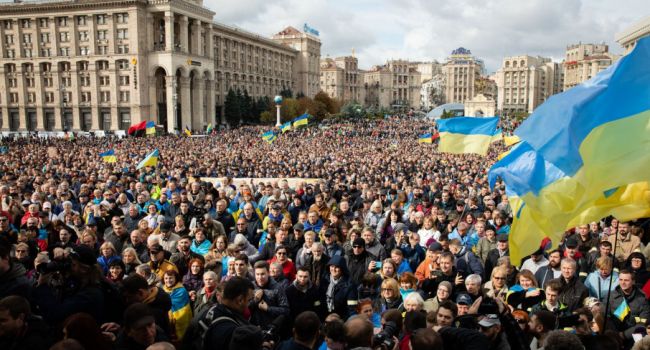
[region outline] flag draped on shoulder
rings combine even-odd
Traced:
[[[269,130],[271,131],[268,131],[263,134],[262,135],[262,139],[269,143],[269,144],[276,140],[277,139],[277,135],[273,130]]]
[[[159,160],[159,151],[160,150],[156,149],[150,153],[137,165],[137,169],[140,169],[145,167],[150,166],[152,167],[157,165]]]
[[[115,153],[113,149],[112,149],[105,152],[99,154],[102,158],[103,162],[108,163],[115,163],[117,159],[115,155]]]
[[[550,236],[557,245],[564,231],[577,225],[585,224],[613,214],[622,222],[650,215],[650,191],[648,191],[650,155],[650,67],[650,37],[639,40],[634,50],[590,80],[551,98],[539,107],[514,133],[521,140],[489,170],[489,180],[492,187],[500,177],[504,182],[510,198],[516,198],[517,208],[513,207],[514,218],[509,240],[512,261],[516,261],[537,249],[530,244],[543,235]]]
[[[291,130],[292,126],[291,120],[281,125],[281,129],[282,133],[284,133]]]
[[[130,136],[136,137],[140,137],[145,135],[147,126],[147,121],[143,121],[141,122],[133,125],[127,130],[127,134]]]
[[[432,143],[432,133],[425,133],[427,134],[420,135],[418,139],[418,142],[421,143]]]
[[[486,155],[491,142],[496,132],[496,127],[499,121],[498,117],[483,118],[473,117],[453,117],[455,118],[443,119],[437,121],[440,138],[439,151],[458,154],[465,153],[474,153],[482,155]]]
[[[308,121],[309,115],[306,113],[304,113],[304,114],[298,117],[293,120],[293,127],[296,128],[303,125],[308,125]]]

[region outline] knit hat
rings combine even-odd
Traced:
[[[447,288],[447,290],[451,292],[452,290],[452,286],[450,282],[446,281],[443,281],[439,283],[438,287],[443,286]]]
[[[252,325],[242,325],[244,326],[237,327],[232,334],[230,343],[229,350],[254,350],[261,349],[264,338],[262,332],[260,328]]]

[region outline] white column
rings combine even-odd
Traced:
[[[174,14],[170,11],[166,11],[165,14],[165,51],[174,51]]]
[[[176,107],[174,95],[175,96],[176,81],[175,83],[176,77],[171,75],[170,75],[165,77],[166,91],[166,96],[167,118],[167,131],[171,133],[175,131],[176,125],[176,120],[175,109]]]
[[[182,111],[181,116],[182,125],[178,126],[181,131],[186,127],[192,127],[191,122],[192,118],[191,113],[191,104],[192,102],[190,98],[191,87],[190,84],[190,77],[181,77],[179,82],[180,86],[181,94],[180,98],[181,102],[181,107]]]
[[[188,53],[188,23],[189,21],[187,16],[183,15],[181,16],[180,17],[179,25],[180,31],[179,29],[181,53]]]

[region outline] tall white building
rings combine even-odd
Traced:
[[[524,112],[531,113],[538,106],[554,94],[561,92],[562,86],[562,66],[545,57],[522,55],[524,56],[513,56],[504,58],[501,68],[496,73],[496,81],[498,90],[497,97],[497,109],[504,114],[511,114],[517,112]]]
[[[484,64],[482,60],[473,56],[470,50],[461,47],[453,51],[442,66],[442,73],[445,79],[445,103],[462,103],[473,98],[478,93],[475,88],[476,82],[484,73]]]
[[[609,52],[608,45],[604,44],[583,44],[578,44],[567,46],[564,64],[564,83],[563,90],[566,90],[592,78],[600,72],[610,66],[617,57]]]

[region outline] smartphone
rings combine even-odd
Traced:
[[[375,264],[375,268],[381,269],[380,268],[382,267],[382,263],[381,261],[377,261]]]

